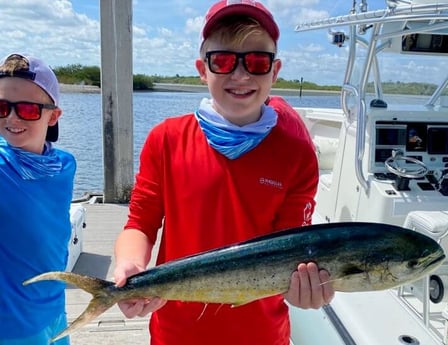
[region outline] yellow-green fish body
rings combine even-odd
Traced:
[[[62,337],[79,328],[121,300],[139,297],[158,297],[168,300],[175,300],[240,305],[262,298],[282,293],[288,290],[291,275],[299,263],[312,261],[330,273],[333,290],[349,292],[379,290],[392,288],[418,279],[427,274],[441,264],[445,257],[443,250],[437,242],[426,236],[417,232],[388,224],[351,222],[314,225],[282,231],[230,246],[217,249],[165,263],[128,278],[126,285],[118,288],[114,283],[95,278],[64,272],[48,272],[28,280],[24,284],[32,283],[43,280],[61,280],[79,287],[91,293],[94,297],[83,314],[55,339]]]

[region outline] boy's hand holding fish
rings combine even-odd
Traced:
[[[152,298],[137,298],[124,300],[117,303],[120,309],[124,315],[128,318],[133,318],[137,316],[142,317],[161,308],[166,304],[166,300],[156,297]],[[128,277],[141,272],[145,270],[130,262],[122,263],[116,266],[114,273],[116,285],[117,287],[121,287],[125,285]]]
[[[153,246],[143,233],[137,230],[129,230],[120,234],[117,241],[130,240],[136,244],[132,247],[124,246],[116,249],[117,253],[120,258],[116,263],[114,271],[114,279],[117,287],[121,287],[126,284],[127,278],[141,272],[145,271],[151,257]],[[117,304],[124,315],[128,318],[132,318],[138,316],[143,317],[150,313],[159,309],[166,304],[166,300],[155,297],[153,298],[133,298],[120,301]]]
[[[334,296],[334,290],[330,282],[330,274],[325,270],[319,270],[318,266],[312,262],[307,263],[300,263],[298,266],[296,271],[292,273],[289,289],[284,295],[285,298],[290,304],[304,309],[308,309],[312,308],[317,309],[325,305],[330,303]]]

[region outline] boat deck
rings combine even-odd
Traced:
[[[114,243],[126,220],[128,211],[127,205],[107,204],[96,203],[83,205],[86,209],[86,226],[83,233],[83,244],[82,251],[72,272],[98,277],[103,279],[112,280],[114,264]],[[149,344],[148,317],[131,319],[126,319],[116,305],[79,330],[71,334],[71,345],[95,344]],[[70,286],[66,290],[66,306],[69,323],[78,317],[86,307],[92,296],[78,288]]]

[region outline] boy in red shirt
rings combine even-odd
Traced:
[[[242,0],[238,1],[219,1],[209,9],[202,33],[203,39],[196,67],[203,82],[207,84],[212,98],[203,100],[196,112],[165,120],[150,132],[141,152],[140,165],[130,203],[130,213],[125,229],[117,239],[115,250],[116,260],[115,279],[118,286],[124,285],[127,277],[146,269],[158,231],[162,227],[162,238],[157,259],[158,264],[182,257],[242,241],[283,229],[310,224],[318,180],[318,167],[313,145],[305,126],[295,111],[280,97],[269,97],[271,86],[275,82],[282,62],[275,57],[279,30],[270,12],[260,2]],[[151,345],[249,344],[266,345],[289,345],[290,328],[288,312],[284,299],[300,308],[318,308],[330,302],[334,294],[327,271],[320,271],[314,263],[301,263],[292,275],[289,291],[284,294],[263,299],[238,307],[221,305],[162,300],[158,298],[131,300],[118,304],[126,317],[143,316],[153,311],[150,324]]]

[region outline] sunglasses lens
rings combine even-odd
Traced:
[[[1,118],[6,117],[8,116],[10,112],[10,108],[8,102],[4,101],[0,101],[0,116]]]
[[[236,68],[240,57],[244,60],[243,64],[247,72],[254,75],[261,75],[269,73],[272,67],[274,56],[274,54],[269,52],[259,52],[255,51],[253,52],[239,53],[227,51],[213,51],[206,54],[208,61],[210,71],[217,74],[228,74],[233,72]]]
[[[232,72],[237,62],[237,56],[233,53],[220,52],[216,52],[209,55],[209,64],[210,70],[214,73],[222,74],[226,74]]]
[[[271,70],[272,64],[272,55],[268,53],[258,52],[254,52],[252,53],[247,53],[244,60],[247,71],[252,74],[267,74]]]
[[[41,114],[41,110],[39,106],[39,104],[33,103],[16,103],[16,107],[17,115],[21,118],[25,120],[36,120],[40,119]]]

